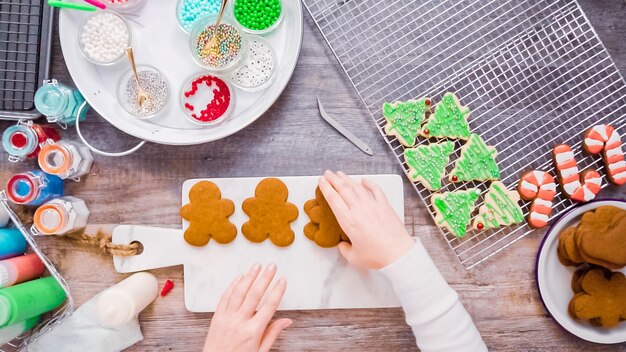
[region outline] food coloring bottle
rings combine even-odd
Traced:
[[[37,209],[33,218],[33,229],[36,234],[49,235],[60,235],[86,227],[90,213],[84,201],[76,197],[66,196],[49,201]]]
[[[40,322],[41,316],[35,316],[35,317],[27,319],[5,327],[0,329],[0,345],[3,345],[9,342],[23,334],[24,332],[28,331],[34,327]]]
[[[21,122],[16,125],[11,126],[4,131],[2,138],[2,146],[9,155],[9,160],[13,162],[23,161],[32,158],[36,158],[40,150],[40,145],[47,140],[59,140],[61,135],[53,128],[49,126],[40,125],[29,122]]]
[[[4,228],[0,230],[0,260],[2,260],[14,257],[23,255],[26,251],[28,245],[25,238],[19,230],[12,228]]]
[[[64,125],[71,125],[75,124],[77,120],[84,121],[88,108],[79,109],[85,100],[81,93],[76,89],[72,89],[54,80],[44,81],[43,85],[37,90],[34,100],[36,109],[46,116],[49,122],[53,123],[55,122]]]
[[[62,179],[69,179],[78,180],[83,176],[89,173],[94,159],[88,147],[79,143],[62,140],[57,142],[49,141],[42,145],[38,159],[39,165],[43,171],[49,174],[58,176]]]
[[[9,287],[24,282],[36,279],[42,276],[45,270],[45,266],[39,257],[35,253],[23,255],[0,261],[0,288]]]
[[[57,176],[47,174],[39,170],[35,170],[27,172],[21,173],[12,176],[7,185],[7,195],[9,199],[16,204],[29,205],[40,205],[53,199],[62,196],[64,188],[63,180]]]
[[[66,292],[53,276],[30,281],[6,288],[0,289],[0,327],[8,326],[20,321],[35,317],[50,311],[62,305],[66,298]]]

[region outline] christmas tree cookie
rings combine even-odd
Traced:
[[[414,145],[427,112],[431,103],[430,98],[422,98],[417,100],[411,100],[404,102],[384,103],[382,108],[384,117],[386,118],[385,132],[388,135],[396,136],[400,143],[406,146],[410,147]]]
[[[470,108],[461,105],[455,94],[447,92],[443,97],[441,102],[436,105],[434,114],[433,112],[427,122],[420,131],[421,135],[428,138],[431,137],[441,138],[460,139],[467,140],[470,136],[470,132],[469,125],[467,120],[470,114]]]
[[[472,181],[477,181],[496,180],[500,179],[500,171],[496,161],[497,152],[495,147],[486,145],[482,138],[476,134],[471,134],[470,138],[462,148],[460,157],[457,161],[449,177],[451,182]]]
[[[520,223],[524,220],[524,215],[518,203],[520,199],[520,197],[517,191],[509,191],[502,182],[496,181],[491,183],[489,190],[485,197],[484,203],[479,209],[479,213],[473,223],[473,228],[480,230],[487,228],[497,228],[501,226],[507,226]]]
[[[415,182],[421,182],[424,186],[430,190],[439,190],[442,186],[441,179],[444,177],[445,169],[449,162],[449,158],[454,150],[454,144],[449,141],[419,146],[415,148],[406,149],[404,153],[405,160],[409,169],[409,177]]]
[[[481,193],[479,189],[473,188],[473,189],[448,192],[441,194],[436,194],[431,197],[431,202],[436,214],[435,221],[437,226],[448,229],[452,234],[458,237],[465,237],[467,230],[467,226],[471,223],[472,214],[475,208],[475,203]]]

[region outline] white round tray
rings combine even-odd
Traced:
[[[154,66],[166,75],[170,82],[171,96],[167,111],[153,120],[143,121],[136,119],[121,107],[117,99],[117,89],[120,78],[130,68],[127,59],[111,67],[97,66],[86,60],[79,47],[78,34],[89,12],[60,10],[59,31],[61,45],[66,64],[75,84],[95,110],[113,125],[125,132],[138,138],[157,143],[173,145],[190,145],[204,143],[224,138],[248,126],[268,110],[285,88],[294,70],[301,47],[303,28],[303,21],[301,3],[293,0],[283,1],[284,13],[283,23],[277,30],[263,37],[273,46],[278,59],[278,70],[271,85],[263,91],[251,93],[235,88],[235,105],[232,115],[220,124],[206,127],[195,125],[184,116],[179,103],[182,85],[194,74],[204,71],[192,59],[188,44],[188,36],[179,28],[176,16],[176,0],[159,0],[157,6],[156,1],[147,1],[143,8],[132,14],[124,14],[132,28],[133,45],[137,65],[146,64]]]
[[[539,295],[546,309],[558,324],[571,333],[587,341],[604,344],[613,344],[626,342],[626,323],[622,322],[618,326],[611,329],[605,329],[592,326],[590,323],[573,319],[568,312],[568,305],[574,294],[571,287],[572,276],[578,268],[562,266],[557,256],[558,235],[562,230],[568,227],[577,225],[581,217],[585,212],[593,210],[601,206],[613,206],[626,209],[626,202],[619,200],[597,200],[574,208],[560,218],[548,231],[538,252],[536,272]],[[626,273],[626,268],[618,271]]]

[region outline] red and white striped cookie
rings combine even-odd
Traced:
[[[561,186],[566,195],[572,200],[582,202],[593,200],[600,191],[602,183],[601,175],[597,172],[593,170],[587,170],[581,173],[580,172],[572,150],[570,146],[565,144],[561,144],[553,147],[553,155],[558,176]]]
[[[553,207],[553,200],[556,194],[556,183],[554,177],[548,173],[543,171],[532,170],[523,174],[519,181],[517,189],[521,198],[527,201],[532,201],[530,207],[527,222],[533,228],[541,228],[547,226]]]
[[[615,130],[613,126],[601,124],[593,127],[586,131],[583,141],[583,146],[586,151],[591,154],[598,154],[602,152],[602,157],[606,167],[608,177],[611,182],[617,185],[622,185],[626,184],[626,163],[622,149],[622,142],[619,133]]]

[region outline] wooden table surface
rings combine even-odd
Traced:
[[[301,55],[292,79],[281,97],[262,118],[244,130],[226,139],[198,146],[176,147],[149,144],[133,155],[122,158],[97,157],[90,175],[79,183],[68,182],[67,193],[85,199],[91,208],[91,224],[147,224],[176,227],[181,223],[178,214],[181,184],[185,179],[199,177],[273,176],[282,175],[317,175],[328,169],[340,169],[353,174],[402,173],[375,127],[307,13],[305,13],[304,39]],[[542,350],[626,350],[626,345],[604,346],[585,342],[562,330],[544,311],[536,290],[534,273],[536,252],[543,234],[537,231],[473,270],[467,271],[459,264],[417,196],[405,181],[406,222],[408,230],[420,237],[446,279],[459,294],[490,349],[499,351]],[[274,345],[279,350],[327,351],[331,350],[386,351],[416,350],[414,338],[399,308],[352,310],[293,311],[279,312],[276,316],[293,318],[294,323]],[[197,351],[201,349],[212,314],[187,313],[183,301],[183,275],[181,266],[153,271],[162,284],[165,279],[172,279],[177,287],[165,298],[160,298],[140,315],[140,319],[145,339],[129,350],[136,351]],[[76,302],[81,304],[97,293],[126,277],[114,271],[111,258],[95,249],[77,245],[59,238],[39,239],[42,247],[69,282]],[[626,74],[626,0],[581,0],[583,7],[622,73]],[[117,130],[92,112],[84,126],[85,133],[94,144],[109,150],[123,150],[135,144],[135,139]],[[373,148],[375,155],[371,157],[360,152],[320,119],[314,96],[322,97],[328,111]],[[55,32],[52,56],[52,76],[63,82],[71,82]],[[13,173],[28,168],[23,164],[10,164],[2,158],[0,172],[1,179],[5,180]],[[604,190],[600,196],[626,198],[626,191],[622,190]],[[65,135],[75,139],[73,131]],[[0,123],[2,130],[10,123]]]

